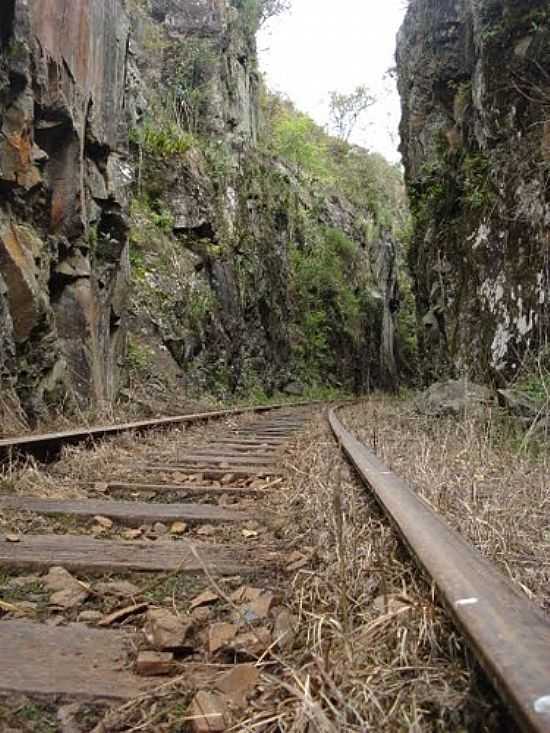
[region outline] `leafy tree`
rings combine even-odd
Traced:
[[[377,100],[371,94],[365,85],[358,85],[355,90],[348,94],[335,91],[330,92],[330,97],[329,110],[331,127],[338,138],[345,142],[348,142],[360,118],[366,110],[374,104]]]
[[[298,112],[284,111],[278,117],[275,123],[273,133],[273,144],[277,154],[294,164],[303,174],[326,182],[330,176],[330,165],[326,140],[324,139],[322,130],[306,115]]]

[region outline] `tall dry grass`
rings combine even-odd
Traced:
[[[550,611],[550,476],[550,453],[544,440],[533,441],[508,417],[495,407],[458,417],[435,418],[418,415],[409,403],[386,397],[376,397],[359,405],[342,410],[343,419],[359,438],[372,446],[373,430],[377,437],[377,453],[386,464],[402,477],[476,547],[493,562],[528,596],[536,601],[545,611]]]
[[[337,732],[394,731],[494,731],[515,730],[470,658],[461,638],[456,633],[375,503],[352,475],[345,461],[339,456],[325,422],[319,419],[298,445],[288,487],[279,497],[280,506],[285,508],[288,519],[283,540],[288,551],[298,550],[310,554],[311,562],[296,573],[287,600],[298,620],[299,635],[293,650],[280,659],[278,673],[270,678],[271,702],[279,695],[281,703],[268,707],[273,720],[260,730],[311,733],[315,731]],[[234,730],[255,730],[252,717],[247,724]]]

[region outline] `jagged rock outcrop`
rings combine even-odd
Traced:
[[[12,386],[29,415],[42,414],[47,404],[71,395],[95,402],[113,397],[117,384],[118,363],[124,344],[122,324],[127,276],[127,225],[124,211],[131,172],[125,160],[126,137],[125,86],[129,21],[119,0],[6,0],[0,11],[0,335],[2,342],[2,387]]]
[[[154,346],[155,333],[195,384],[216,392],[262,390],[271,393],[304,376],[297,363],[297,353],[308,349],[297,332],[292,253],[296,248],[322,245],[323,231],[338,231],[362,252],[354,276],[362,275],[358,290],[368,281],[365,300],[369,302],[368,319],[356,346],[344,326],[334,330],[322,378],[347,387],[397,386],[394,322],[398,301],[396,245],[389,229],[380,237],[372,233],[372,213],[352,205],[343,195],[330,194],[257,144],[262,134],[254,27],[238,3],[202,0],[189,6],[166,0],[153,0],[150,16],[139,9],[133,16],[136,42],[132,45],[135,61],[146,86],[147,109],[144,116],[144,131],[148,128],[153,110],[175,111],[193,135],[188,150],[170,156],[143,134],[136,147],[142,196],[134,233],[140,276],[135,283],[133,301],[133,333],[147,334],[146,344]],[[151,233],[158,246],[150,247],[142,235],[144,221],[161,213],[171,231]],[[163,50],[153,65],[148,50],[152,41]],[[170,123],[160,117],[153,124],[174,135]],[[174,149],[181,147],[172,139]]]
[[[257,68],[255,3],[237,0],[4,0],[0,8],[0,401],[9,399],[12,413],[21,406],[31,419],[44,415],[50,405],[109,402],[117,393],[126,356],[127,328],[131,322],[130,362],[142,363],[143,354],[131,346],[145,334],[148,346],[165,360],[171,354],[182,375],[192,374],[195,387],[217,391],[274,391],[301,380],[307,367],[309,338],[322,356],[317,376],[339,386],[395,385],[394,318],[398,297],[393,236],[376,225],[374,214],[305,176],[261,145],[260,81]],[[296,294],[294,259],[323,246],[348,280],[350,303],[344,303],[330,282],[323,283],[324,312],[312,313],[307,338],[296,324],[309,316]],[[315,320],[333,317],[335,321],[321,338]],[[351,325],[343,320],[338,308],[346,306],[356,321]]]
[[[550,266],[550,197],[547,178],[550,164],[550,10],[547,0],[412,0],[398,39],[397,61],[403,113],[401,127],[402,148],[415,228],[409,258],[415,283],[420,345],[425,375],[430,378],[442,373],[467,371],[476,376],[501,382],[516,371],[527,349],[536,349],[547,342],[549,330]]]

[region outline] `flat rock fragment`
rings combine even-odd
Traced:
[[[208,645],[210,653],[213,653],[226,646],[237,636],[239,630],[237,625],[224,622],[220,622],[211,625],[208,631]]]
[[[253,664],[238,664],[234,668],[223,675],[216,684],[217,690],[221,692],[230,702],[239,707],[244,707],[247,703],[247,697],[254,689],[258,682],[260,674],[260,669]]]
[[[297,621],[296,617],[292,615],[288,609],[281,609],[276,615],[273,630],[273,636],[278,648],[282,650],[287,650],[292,648],[296,637]]]
[[[145,676],[159,676],[170,675],[174,670],[175,666],[173,653],[167,652],[143,651],[138,654],[135,666],[135,670],[138,675]]]
[[[81,583],[64,568],[59,566],[52,567],[42,581],[46,588],[52,593],[50,597],[50,605],[64,609],[69,609],[74,608],[82,604],[89,596],[89,592],[84,585]]]
[[[194,733],[221,733],[227,730],[230,724],[226,701],[222,695],[214,692],[209,692],[202,690],[196,694],[187,712],[186,717],[189,721],[191,729]]]
[[[192,626],[192,620],[187,618],[179,618],[168,610],[160,608],[158,609],[151,609],[147,612],[144,630],[145,637],[149,645],[158,651],[163,651],[174,650],[182,647]]]

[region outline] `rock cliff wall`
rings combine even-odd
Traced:
[[[134,267],[131,340],[138,360],[153,362],[159,339],[179,366],[184,384],[223,395],[234,391],[268,393],[311,379],[339,386],[363,388],[370,384],[394,387],[397,382],[394,324],[397,298],[396,244],[389,232],[379,237],[372,211],[353,204],[337,191],[330,192],[269,150],[261,106],[262,89],[257,68],[254,18],[249,14],[254,3],[203,1],[191,4],[154,0],[148,10],[138,6],[132,14],[135,43],[133,57],[142,80],[143,116],[132,148],[137,169],[138,191],[134,202],[131,257]],[[345,323],[328,330],[323,373],[316,367],[304,330],[297,291],[295,259],[300,251],[323,248],[329,229],[348,239],[359,253],[349,275],[365,293],[360,334],[351,336]],[[324,340],[321,323],[315,332],[312,325],[310,339]],[[153,63],[151,49],[162,49]]]
[[[181,384],[216,392],[272,392],[309,377],[341,386],[396,385],[394,319],[398,295],[394,237],[377,223],[375,214],[277,157],[262,140],[261,86],[255,55],[256,1],[223,0],[5,0],[0,12],[0,408],[22,409],[32,420],[45,415],[51,405],[109,403],[117,394],[129,368],[150,361],[151,371],[172,370]],[[311,280],[318,266],[337,265],[342,293],[328,281]],[[312,344],[316,344],[316,365],[310,369]],[[297,280],[297,267],[308,283]]]
[[[550,243],[549,169],[550,165],[550,10],[547,0],[412,0],[398,39],[397,61],[403,113],[401,127],[402,150],[415,225],[408,259],[415,282],[420,345],[425,375],[429,378],[445,371],[466,372],[500,382],[516,373],[526,353],[546,345],[549,331]]]
[[[48,404],[76,395],[96,402],[112,398],[117,388],[117,360],[123,352],[124,342],[122,325],[127,286],[127,225],[124,213],[130,170],[124,158],[127,145],[125,94],[129,21],[118,0],[93,1],[85,0],[7,0],[1,9],[0,92],[0,376],[4,398],[10,391],[32,417],[44,413]]]

